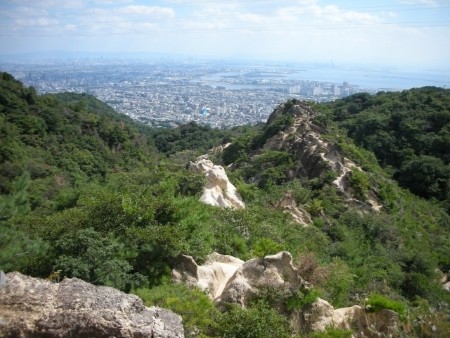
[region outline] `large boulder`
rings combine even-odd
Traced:
[[[237,269],[241,267],[245,262],[232,256],[217,254],[219,253],[213,253],[208,256],[206,262],[202,265],[199,266],[191,256],[183,255],[180,256],[176,265],[172,272],[172,277],[175,282],[183,282],[188,285],[198,287],[207,293],[212,300],[217,300],[221,295],[229,279],[233,276]]]
[[[266,256],[264,259],[256,258],[245,262],[235,257],[214,253],[208,256],[206,262],[202,265],[198,265],[191,256],[184,255],[179,258],[178,262],[172,272],[173,279],[177,282],[183,282],[189,285],[201,288],[217,303],[236,303],[242,306],[246,306],[250,298],[258,293],[259,288],[264,287],[286,288],[306,286],[305,282],[298,275],[297,269],[292,265],[292,255],[288,252],[281,252],[275,255]]]
[[[203,156],[199,157],[195,162],[190,162],[189,167],[192,171],[205,174],[207,182],[203,190],[202,196],[200,197],[200,201],[206,204],[220,207],[240,209],[245,207],[245,205],[235,186],[230,182],[223,167],[218,165],[214,165],[211,161]]]
[[[181,317],[170,311],[155,307],[146,308],[140,298],[134,295],[129,295],[110,287],[95,286],[76,278],[66,279],[59,283],[54,283],[49,281],[23,275],[17,272],[6,273],[6,282],[0,290],[0,337],[132,337],[175,338],[185,337]]]
[[[272,287],[278,289],[289,289],[293,287],[302,287],[306,286],[306,282],[299,277],[297,269],[292,265],[292,255],[288,252],[281,252],[277,254],[268,256],[263,259],[259,258],[252,259],[244,263],[229,280],[224,288],[222,294],[218,300],[221,303],[234,303],[242,306],[246,306],[249,300],[258,293],[261,287]]]

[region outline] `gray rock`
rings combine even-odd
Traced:
[[[56,283],[23,275],[17,272],[11,272],[6,275],[6,283],[0,291],[0,337],[130,337],[179,338],[184,337],[184,332],[181,317],[168,310],[155,307],[147,308],[138,296],[126,294],[112,287],[95,286],[76,278],[70,279],[64,279],[61,283]]]

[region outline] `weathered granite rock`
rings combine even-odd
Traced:
[[[290,253],[286,252],[281,252],[275,255],[266,256],[263,263],[261,259],[252,259],[246,262],[231,256],[214,253],[208,257],[206,263],[200,266],[189,256],[181,256],[178,263],[172,272],[173,279],[178,282],[184,282],[189,285],[199,287],[208,293],[212,299],[219,303],[229,302],[239,304],[245,306],[250,298],[257,293],[259,287],[267,286],[283,288],[288,288],[294,285],[302,285],[305,283],[302,279],[298,277],[297,269],[292,265],[292,257]]]
[[[211,253],[203,265],[199,266],[191,256],[181,255],[178,260],[177,264],[172,271],[172,277],[175,282],[183,282],[192,286],[198,287],[208,293],[211,299],[215,300],[220,297],[229,279],[233,276],[237,269],[243,265],[245,262],[232,256],[217,254],[219,253]]]
[[[175,281],[184,282],[190,285],[199,287],[208,293],[213,300],[220,306],[225,303],[234,303],[245,307],[250,299],[260,291],[261,287],[272,287],[278,290],[294,290],[300,288],[306,289],[310,287],[309,283],[301,278],[298,271],[292,264],[292,255],[288,252],[281,252],[275,255],[266,256],[264,260],[254,259],[244,262],[231,256],[222,255],[215,253],[209,256],[206,263],[199,266],[191,256],[182,256],[172,274]],[[314,302],[299,310],[289,310],[282,306],[274,305],[278,310],[289,318],[293,329],[298,333],[307,333],[327,330],[329,326],[352,330],[354,337],[364,337],[387,336],[391,334],[400,332],[398,313],[388,310],[383,310],[376,312],[367,312],[363,307],[356,305],[349,307],[336,309],[325,300],[319,298]]]
[[[353,330],[353,337],[360,337],[387,336],[391,334],[400,332],[399,325],[399,318],[397,313],[393,311],[385,309],[377,312],[366,312],[361,306],[357,305],[345,308],[334,309],[333,306],[323,299],[318,298],[315,302],[305,307],[302,311],[292,315],[291,319],[301,331],[306,332],[323,331],[330,327]]]
[[[223,167],[218,165],[214,165],[211,161],[203,156],[197,158],[197,162],[190,162],[189,167],[192,170],[199,173],[204,173],[207,179],[207,183],[204,188],[200,201],[206,204],[228,208],[234,208],[238,209],[245,208],[245,205],[235,187],[229,180]]]
[[[129,295],[110,287],[96,286],[75,278],[56,283],[23,275],[17,272],[11,272],[6,275],[6,283],[0,291],[0,337],[125,337],[182,338],[184,334],[181,317],[168,310],[155,307],[146,308],[140,298],[134,295]]]
[[[296,202],[291,192],[287,192],[281,199],[277,204],[277,208],[278,208],[291,215],[293,220],[297,223],[306,227],[313,223],[310,215],[307,211],[303,209],[298,207]]]
[[[218,301],[222,303],[235,303],[245,307],[251,298],[258,293],[258,288],[267,286],[277,288],[288,289],[295,285],[297,287],[306,286],[306,282],[298,276],[297,270],[292,263],[292,255],[288,252],[281,252],[274,255],[266,256],[264,260],[258,258],[249,260],[242,265],[228,281]]]

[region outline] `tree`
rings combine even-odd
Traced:
[[[278,244],[269,238],[264,238],[264,237],[257,240],[253,247],[253,254],[260,258],[265,269],[266,267],[267,269],[267,263],[265,259],[268,254],[272,254],[277,252],[281,250],[282,246]]]
[[[124,245],[120,243],[110,235],[104,236],[90,227],[89,228],[65,234],[53,244],[54,256],[53,271],[61,270],[61,276],[73,277],[77,277],[92,283],[112,286],[122,290],[128,290],[133,285],[140,285],[143,281],[143,276],[138,274],[131,273],[132,267],[125,258],[125,250]]]
[[[440,200],[444,200],[447,196],[449,187],[447,182],[450,178],[450,167],[445,165],[441,159],[432,156],[422,155],[405,162],[397,172],[395,176],[402,186],[406,187],[416,194],[423,197],[428,198],[434,197]]]

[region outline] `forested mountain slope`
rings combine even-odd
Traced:
[[[28,191],[30,206],[34,209],[46,204],[51,200],[64,204],[69,196],[71,187],[77,186],[94,178],[100,179],[110,172],[134,169],[152,162],[156,152],[151,139],[138,130],[139,126],[126,117],[118,114],[105,104],[89,95],[66,93],[62,94],[37,96],[33,88],[24,88],[21,83],[15,80],[8,73],[2,73],[0,77],[0,190],[3,194],[14,193],[21,176],[25,175],[22,180],[29,176],[31,182]]]
[[[32,88],[26,88],[4,72],[0,79],[1,185],[0,208],[0,270],[15,271],[56,280],[65,277],[78,277],[95,284],[107,285],[139,294],[147,303],[167,307],[182,315],[187,332],[192,336],[215,337],[258,337],[258,332],[276,332],[275,337],[290,337],[292,332],[286,317],[275,310],[280,302],[299,312],[319,295],[337,307],[359,304],[372,306],[373,311],[386,308],[398,311],[402,319],[394,336],[445,336],[449,334],[448,315],[449,292],[443,289],[442,280],[450,268],[450,217],[440,205],[416,196],[399,186],[391,177],[392,172],[381,168],[374,154],[356,145],[334,120],[331,109],[315,108],[294,99],[278,106],[265,125],[222,131],[191,125],[178,129],[153,131],[111,111],[109,107],[88,95],[70,94],[36,96]],[[205,294],[198,290],[170,283],[171,271],[181,254],[189,255],[201,264],[212,251],[246,260],[267,255],[280,250],[290,251],[303,279],[312,284],[312,288],[274,292],[264,290],[242,310],[232,305],[219,311]],[[212,145],[219,146],[232,141],[222,152],[217,150],[210,156],[214,162],[225,166],[229,177],[244,199],[247,208],[236,210],[212,207],[198,202],[206,178],[188,170],[186,164]],[[328,336],[349,336],[349,331],[329,328]],[[295,209],[306,216],[304,224],[297,222],[290,212]],[[312,332],[300,332],[305,337],[326,337]],[[207,138],[215,141],[205,146],[200,139]]]
[[[325,113],[320,118],[323,123],[327,124],[332,121],[345,130],[348,136],[354,140],[357,145],[369,150],[375,154],[381,166],[389,170],[393,176],[400,184],[418,195],[429,199],[434,198],[442,202],[446,208],[450,211],[450,192],[449,188],[450,172],[450,90],[436,87],[425,87],[396,93],[381,92],[376,95],[358,94],[317,107]]]

